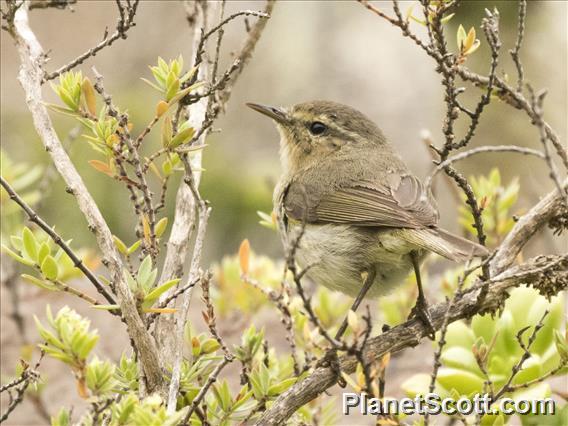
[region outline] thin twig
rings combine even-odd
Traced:
[[[188,426],[191,416],[205,396],[211,386],[214,384],[224,367],[229,364],[233,360],[224,357],[222,361],[218,364],[211,374],[208,376],[207,380],[193,400],[189,409],[181,425]]]
[[[534,269],[545,269],[547,274],[562,274],[567,264],[566,257],[559,265],[557,255],[548,257],[532,259],[523,264],[495,277],[489,289],[488,296],[479,302],[479,293],[484,285],[483,281],[478,281],[463,292],[463,296],[453,304],[449,314],[450,322],[472,317],[477,314],[491,313],[499,309],[509,295],[508,290],[521,285],[530,285],[542,291],[546,290],[540,286],[546,286],[542,279],[542,273],[533,274]],[[336,371],[330,366],[320,364],[310,375],[295,384],[277,398],[256,423],[258,425],[275,425],[284,424],[296,410],[318,396],[337,382],[338,378]],[[428,335],[429,331],[421,321],[415,318],[370,339],[365,347],[364,354],[367,359],[378,359],[387,353],[395,353],[409,347],[413,347],[419,344],[420,340]],[[434,330],[439,330],[448,311],[448,303],[441,303],[429,309],[429,314]],[[344,356],[339,359],[340,370],[348,374],[355,370],[358,363],[357,358],[353,356]],[[562,292],[563,287],[559,286],[554,292]],[[514,274],[517,278],[508,278]]]
[[[159,249],[157,245],[155,232],[156,216],[152,201],[152,194],[149,188],[143,168],[138,148],[133,145],[137,142],[132,140],[128,128],[128,118],[125,113],[119,114],[117,109],[112,103],[112,97],[106,92],[104,88],[102,75],[93,67],[92,70],[95,75],[96,81],[94,88],[103,98],[108,108],[109,114],[117,119],[122,131],[117,133],[121,141],[126,147],[131,157],[132,163],[135,169],[135,174],[138,181],[137,187],[142,195],[144,203],[144,214],[140,218],[141,223],[148,222],[149,234],[147,238],[144,238],[144,247],[150,254],[154,261],[157,257]],[[151,124],[157,122],[156,118]]]
[[[433,393],[435,389],[435,386],[439,370],[441,366],[441,358],[442,352],[447,342],[445,339],[450,319],[450,313],[456,301],[461,297],[462,297],[464,284],[468,275],[468,270],[472,272],[474,271],[470,269],[469,270],[467,264],[463,275],[459,277],[457,288],[452,298],[447,303],[447,307],[440,330],[440,336],[438,340],[438,346],[435,352],[432,372],[429,387],[429,393]],[[427,411],[424,416],[424,425],[428,426],[430,413]]]
[[[544,325],[544,321],[550,312],[546,310],[536,325],[534,326],[533,331],[529,337],[526,346],[522,340],[522,336],[529,327],[523,328],[517,333],[516,338],[519,345],[523,350],[521,357],[517,363],[513,366],[510,374],[506,382],[500,390],[492,398],[495,402],[506,393],[510,391],[509,388],[516,375],[520,372],[524,364],[531,356],[530,349],[536,338],[540,330]]]
[[[504,152],[508,152],[517,153],[525,155],[532,155],[545,160],[545,155],[540,151],[528,148],[512,145],[496,145],[494,146],[490,145],[488,146],[484,146],[473,148],[469,150],[460,152],[460,153],[448,158],[437,165],[424,182],[424,186],[426,191],[430,190],[432,186],[432,181],[435,176],[447,166],[457,161],[460,161],[474,155],[481,153]]]
[[[24,368],[19,378],[1,387],[0,392],[8,391],[10,397],[10,401],[8,407],[0,417],[0,423],[4,422],[19,404],[21,404],[23,400],[25,392],[30,385],[38,382],[40,378],[38,371],[37,371],[40,365],[44,355],[44,352],[42,351],[38,360],[32,369],[29,364],[22,360],[20,361]],[[16,396],[12,396],[11,391],[15,386]]]
[[[562,194],[564,199],[565,204],[568,208],[568,191],[562,188],[561,179],[555,164],[550,154],[550,150],[548,145],[549,137],[546,132],[544,125],[543,114],[543,101],[547,92],[543,90],[536,95],[531,85],[527,85],[530,96],[532,107],[535,114],[535,118],[534,123],[539,132],[540,140],[543,146],[545,159],[549,169],[549,175],[556,186],[560,194]]]
[[[227,345],[217,330],[216,317],[215,311],[210,296],[210,284],[211,274],[208,270],[204,275],[201,281],[202,295],[206,310],[201,313],[209,329],[210,333],[220,346],[224,354],[225,358],[232,360],[233,356]]]
[[[122,13],[116,27],[116,31],[110,36],[105,33],[104,39],[98,44],[85,52],[70,62],[51,73],[46,73],[41,83],[49,81],[70,70],[81,64],[90,57],[95,56],[98,52],[106,47],[112,45],[117,40],[121,38],[126,40],[126,35],[129,29],[135,25],[134,19],[139,2],[139,0],[134,0],[133,3],[127,2],[127,13]],[[120,0],[116,0],[120,11],[121,7]]]
[[[522,64],[520,58],[519,54],[522,44],[524,34],[526,14],[527,0],[519,0],[518,22],[517,31],[517,37],[516,42],[514,48],[509,51],[514,63],[517,70],[517,76],[518,74],[516,91],[521,92],[523,87],[524,79],[524,73]]]
[[[116,302],[110,293],[106,289],[103,283],[101,283],[95,275],[86,267],[82,261],[56,232],[26,203],[23,200],[14,190],[3,177],[0,177],[0,183],[8,193],[11,199],[19,205],[26,213],[30,221],[37,224],[42,230],[48,234],[51,238],[69,257],[73,261],[73,265],[80,270],[95,287],[100,294],[111,304],[115,304]]]
[[[530,102],[524,97],[522,93],[518,92],[499,77],[495,77],[495,87],[494,94],[503,101],[515,108],[521,109],[534,121],[536,118],[536,114]],[[568,151],[560,140],[558,135],[554,130],[547,122],[543,120],[543,125],[546,135],[554,146],[556,151],[562,162],[566,170],[568,170]],[[477,87],[483,88],[487,86],[489,78],[473,72],[465,67],[459,66],[457,69],[460,77],[465,81],[470,82]]]
[[[154,392],[163,386],[163,374],[161,370],[157,348],[155,343],[147,331],[138,311],[132,294],[123,274],[124,266],[113,240],[112,234],[98,207],[63,147],[54,129],[42,96],[42,82],[44,75],[41,65],[44,57],[44,52],[35,34],[29,25],[28,2],[24,3],[15,13],[12,34],[15,40],[21,64],[19,75],[19,80],[25,93],[26,102],[32,116],[35,128],[45,148],[66,184],[68,193],[73,194],[82,213],[87,221],[90,230],[95,234],[98,245],[104,256],[102,262],[109,270],[121,309],[122,316],[127,324],[130,335],[137,349],[144,372],[149,391]]]

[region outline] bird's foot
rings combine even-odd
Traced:
[[[336,374],[337,380],[338,385],[343,388],[346,387],[347,384],[341,373],[341,368],[338,355],[336,349],[331,349],[327,351],[322,359],[320,359],[316,365],[316,367],[325,367],[329,368]]]
[[[428,332],[427,337],[432,340],[435,340],[435,334],[436,330],[434,329],[428,309],[428,304],[424,298],[419,297],[415,305],[411,311],[410,316],[411,318],[414,317],[419,319],[423,324]]]

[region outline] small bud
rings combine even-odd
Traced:
[[[150,246],[151,236],[151,232],[150,225],[148,219],[146,215],[143,215],[142,218],[143,229],[144,239],[147,247]]]
[[[86,76],[83,81],[81,89],[85,100],[85,104],[89,113],[94,116],[96,116],[96,97],[94,88],[92,84]]]
[[[359,320],[357,315],[353,310],[349,310],[347,314],[347,321],[350,328],[356,333],[358,332],[359,328]]]
[[[168,222],[168,218],[164,217],[157,222],[155,226],[155,233],[158,238],[162,236],[165,231],[167,227]]]
[[[241,242],[239,249],[239,259],[241,271],[242,275],[247,276],[249,272],[250,254],[250,244],[247,238]]]
[[[159,102],[158,103],[156,107],[156,117],[160,118],[163,114],[167,112],[169,108],[169,104],[163,100]]]

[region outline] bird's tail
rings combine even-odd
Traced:
[[[478,244],[439,228],[426,228],[422,229],[405,229],[403,236],[405,240],[422,248],[436,253],[448,259],[459,262],[464,261],[473,257],[482,257],[489,254],[488,250],[484,247]]]

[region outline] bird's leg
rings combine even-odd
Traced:
[[[364,281],[363,285],[359,293],[353,303],[351,310],[355,312],[363,300],[366,294],[372,285],[374,281],[376,276],[376,271],[374,267],[368,271],[367,276]],[[348,324],[346,316],[336,334],[335,340],[339,340],[347,329]]]
[[[337,353],[337,350],[332,348],[325,355],[318,364],[318,366],[329,366],[337,374],[338,384],[342,388],[346,386],[346,382],[341,375],[341,370],[339,365],[339,361]],[[374,282],[376,275],[375,268],[369,270],[360,291],[352,305],[351,310],[356,311],[363,300],[366,294]],[[335,336],[335,340],[340,340],[347,328],[348,324],[346,316],[337,332]]]
[[[428,337],[432,340],[436,339],[435,338],[435,330],[432,324],[430,316],[428,312],[428,305],[424,293],[422,286],[421,279],[419,263],[414,252],[411,252],[410,255],[414,270],[418,289],[418,297],[415,305],[411,313],[421,320],[427,329],[429,333]]]

